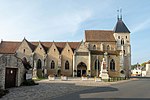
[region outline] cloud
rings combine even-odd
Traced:
[[[136,25],[134,27],[134,24],[132,29],[131,27],[132,33],[135,33],[146,29],[149,28],[150,24],[150,18],[148,19],[147,19],[143,22],[139,23]]]
[[[45,16],[39,16],[39,14],[37,14],[35,15],[29,12],[17,14],[15,17],[11,16],[10,17],[10,18],[0,18],[2,20],[0,24],[0,32],[1,38],[3,38],[7,40],[20,40],[24,37],[28,37],[32,39],[38,39],[38,40],[48,37],[53,40],[57,39],[57,34],[61,35],[63,39],[64,36],[69,34],[74,35],[78,28],[79,24],[91,17],[92,13],[88,10],[81,10],[83,11],[69,12],[65,12],[62,14],[57,14],[57,16],[52,15],[54,16],[49,15]]]

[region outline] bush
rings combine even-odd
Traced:
[[[0,89],[0,98],[8,93],[10,92],[7,90]]]
[[[38,85],[38,83],[35,83],[35,81],[31,79],[27,79],[29,80],[25,80],[22,84],[24,86],[29,86]]]

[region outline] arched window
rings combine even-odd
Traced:
[[[67,60],[65,63],[65,69],[68,70],[69,68],[69,62]]]
[[[101,51],[105,50],[104,49],[104,44],[102,42],[100,46],[101,47]]]
[[[110,46],[108,44],[107,46],[107,50],[110,50]]]
[[[24,57],[23,56],[22,61],[26,63],[27,61],[26,57]]]
[[[42,67],[42,63],[40,59],[38,59],[37,64],[37,69],[41,69]]]
[[[115,68],[115,61],[112,59],[110,62],[110,70],[113,70],[114,72]]]
[[[51,65],[51,69],[54,69],[55,67],[55,63],[52,59]]]
[[[123,51],[124,55],[126,53],[124,49]]]
[[[96,50],[96,45],[93,45],[93,50]]]
[[[97,70],[97,67],[99,71],[100,69],[100,63],[98,59],[96,60],[95,61],[95,70]]]
[[[122,37],[121,41],[121,45],[124,45],[124,39]]]
[[[23,53],[25,53],[25,49],[23,49]]]

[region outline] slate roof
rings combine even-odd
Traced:
[[[116,41],[113,35],[114,32],[110,30],[86,30],[85,33],[85,41],[88,42],[115,42]]]
[[[114,29],[114,32],[117,33],[130,33],[129,29],[128,29],[122,20],[123,19],[118,19],[118,21]]]

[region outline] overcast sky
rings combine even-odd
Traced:
[[[0,38],[4,40],[4,41],[9,40],[21,41],[24,37],[30,41],[69,41],[81,41],[84,37],[84,30],[89,30],[93,29],[100,30],[113,30],[117,20],[117,10],[122,8],[123,12],[123,20],[131,32],[131,36],[132,58],[132,64],[139,63],[150,60],[150,45],[149,47],[150,41],[150,0],[0,0]]]

